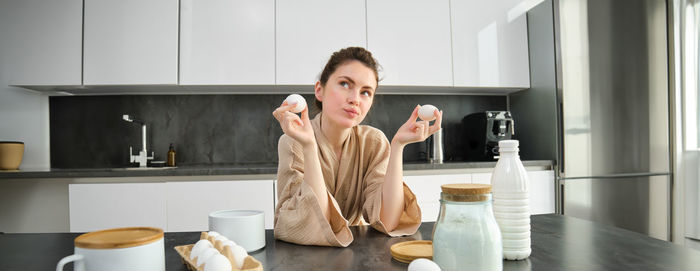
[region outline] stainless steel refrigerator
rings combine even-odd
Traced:
[[[627,229],[665,240],[670,240],[670,211],[669,116],[666,0],[553,0],[556,50],[557,95],[559,102],[560,139],[558,156],[560,191],[559,198],[563,214],[595,221]]]

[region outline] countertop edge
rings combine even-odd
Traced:
[[[256,175],[277,175],[277,165],[202,165],[200,166],[185,166],[165,169],[129,170],[122,168],[101,168],[79,169],[36,169],[0,170],[0,179],[7,179],[76,178],[103,178],[156,177],[195,176]],[[492,162],[452,162],[439,164],[427,163],[405,163],[403,168],[406,175],[445,174],[462,172],[467,173],[490,172],[496,164],[496,160]],[[549,170],[555,165],[553,160],[528,160],[523,162],[523,166],[531,170]]]

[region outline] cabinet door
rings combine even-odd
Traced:
[[[555,213],[555,184],[554,173],[551,169],[546,171],[529,171],[528,176],[530,181],[529,185],[530,207],[532,214],[540,214]]]
[[[445,86],[453,86],[452,73],[450,33],[450,15],[449,0],[424,1],[382,0],[367,0],[367,47],[375,56],[383,69],[381,85]]]
[[[517,13],[519,5],[525,0],[482,1],[478,0],[451,0],[452,36],[452,45],[454,80],[454,86],[477,87],[508,87],[529,88],[529,66],[526,16],[524,12]]]
[[[24,0],[22,1],[6,1],[2,6],[10,12],[4,13],[10,18],[3,18],[5,22],[11,22],[9,26],[5,25],[9,31],[3,34],[4,43],[10,48],[2,48],[5,50],[9,49],[12,53],[7,55],[6,64],[10,78],[10,84],[19,85],[81,85],[82,33],[82,0],[53,1],[49,0]]]
[[[444,175],[432,175],[410,176],[404,176],[404,181],[416,196],[417,201],[422,213],[422,221],[436,221],[440,210],[440,204],[439,202],[441,190],[441,185],[455,183],[471,183],[471,176],[468,174],[446,174]]]
[[[177,84],[178,32],[178,16],[179,2],[171,0],[124,0],[120,1],[102,0],[84,0],[84,85],[119,84]]]
[[[165,196],[165,183],[123,183],[121,184],[69,184],[70,232],[85,232],[120,227],[157,227],[167,231]]]
[[[271,85],[275,84],[275,29],[274,0],[255,1],[243,0],[209,0],[205,1],[189,0],[182,0],[180,16],[180,84],[187,85],[257,85],[262,84]]]
[[[365,0],[336,1],[314,0],[277,0],[276,5],[276,83],[283,85],[310,85],[314,84],[332,53],[340,49],[351,46],[366,47]],[[312,91],[311,87],[302,90]]]
[[[272,180],[253,180],[249,181],[208,181],[186,182],[167,182],[167,211],[168,231],[208,231],[208,216],[212,211],[235,209],[264,211],[266,229],[272,229],[274,216],[274,189]]]
[[[491,179],[492,173],[473,173],[472,176],[472,183],[481,184],[491,184]]]

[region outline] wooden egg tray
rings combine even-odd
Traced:
[[[263,267],[261,262],[249,255],[245,258],[241,269],[238,269],[234,259],[233,253],[230,247],[224,247],[221,241],[216,241],[213,236],[208,236],[207,232],[202,232],[199,240],[205,239],[209,240],[220,253],[227,258],[232,264],[232,271],[236,271],[240,270],[245,271],[262,271]],[[194,244],[190,244],[188,245],[183,245],[174,247],[181,257],[183,263],[187,266],[188,270],[195,271],[204,271],[204,264],[197,266],[195,265],[197,258],[193,259],[189,257]]]

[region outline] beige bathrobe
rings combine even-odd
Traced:
[[[325,218],[312,189],[304,180],[304,157],[301,145],[289,136],[283,134],[279,141],[278,149],[279,159],[277,187],[278,201],[275,212],[274,231],[275,238],[297,244],[347,247],[354,239],[348,226],[361,225],[367,221],[375,229],[391,236],[411,235],[417,231],[421,221],[421,213],[414,194],[404,183],[403,187],[404,197],[404,208],[398,227],[389,233],[380,219],[382,188],[390,154],[390,145],[385,135],[378,129],[364,125],[356,126],[344,141],[340,163],[320,128],[320,113],[311,122],[315,133],[323,177],[325,181],[329,203],[331,204],[329,222]]]

